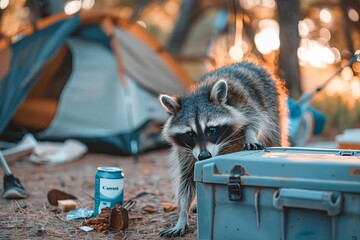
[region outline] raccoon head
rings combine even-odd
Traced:
[[[238,137],[238,125],[237,115],[240,115],[227,103],[228,91],[228,85],[225,79],[221,79],[212,84],[199,85],[195,90],[180,97],[164,95],[159,96],[160,103],[170,116],[165,125],[163,131],[163,136],[170,142],[192,154],[197,160],[203,160],[221,154],[229,152],[230,147],[234,146],[234,138]]]

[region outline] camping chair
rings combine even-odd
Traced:
[[[0,152],[0,161],[1,165],[4,170],[5,174],[4,179],[3,197],[6,199],[22,199],[27,197],[27,193],[25,189],[22,185],[19,179],[15,177],[14,176],[11,171],[1,151]]]

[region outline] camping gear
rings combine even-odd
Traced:
[[[347,67],[352,66],[356,62],[360,62],[360,54],[355,54],[349,61],[347,64],[340,68],[323,83],[315,89],[302,95],[300,99],[296,101],[290,98],[288,99],[289,115],[290,122],[289,129],[289,139],[292,146],[304,146],[310,139],[314,135],[319,135],[323,130],[325,126],[326,120],[326,116],[322,113],[311,107],[310,103],[315,95],[321,91],[339,74]]]
[[[335,139],[339,149],[353,149],[360,150],[360,129],[347,129],[342,133],[344,134],[337,135]]]
[[[307,104],[302,104],[290,98],[287,100],[289,111],[289,118],[290,122],[289,127],[289,139],[292,146],[303,146],[314,136],[321,134],[325,126],[326,120],[326,115],[312,107]]]
[[[191,83],[187,75],[161,45],[147,34],[138,24],[129,22],[110,14],[89,12],[81,12],[80,14],[69,16],[62,14],[52,16],[37,23],[35,29],[29,26],[12,38],[12,44],[7,40],[0,41],[0,59],[4,67],[0,72],[0,132],[4,131],[3,138],[20,140],[22,136],[21,130],[25,129],[33,133],[37,140],[46,140],[63,141],[69,138],[80,140],[87,145],[90,151],[114,154],[135,154],[165,145],[160,136],[161,127],[168,116],[160,106],[156,96],[160,93],[178,94],[184,91]]]
[[[13,146],[9,146],[9,147],[4,149],[2,153],[3,153],[4,158],[9,162],[19,160],[30,155],[30,154],[34,153],[34,150],[37,145],[37,141],[36,140],[32,134],[26,134],[18,143]]]
[[[0,152],[0,162],[5,174],[3,181],[4,185],[3,186],[3,197],[6,199],[22,199],[27,197],[27,193],[25,189],[22,185],[19,179],[15,177],[14,176],[11,171],[1,151]]]
[[[333,150],[302,148],[269,148],[262,151],[243,151],[216,157],[196,163],[194,179],[196,183],[198,222],[198,239],[280,239],[284,240],[299,239],[329,239],[333,240],[350,239],[360,238],[360,151]]]

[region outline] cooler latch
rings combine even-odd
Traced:
[[[342,156],[352,156],[356,153],[354,151],[350,150],[343,150],[339,152],[339,155]]]
[[[230,171],[229,181],[228,186],[228,196],[230,201],[240,201],[242,198],[241,179],[241,175],[243,175],[243,170],[241,166],[242,165],[235,165]]]

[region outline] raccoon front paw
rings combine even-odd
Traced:
[[[244,148],[242,149],[247,150],[261,150],[265,149],[266,146],[264,144],[260,143],[245,143],[244,146]]]
[[[176,226],[172,228],[166,229],[162,231],[159,233],[160,237],[171,238],[169,237],[183,236],[185,233],[186,228],[187,230],[187,225],[182,226],[184,227],[178,227]]]

